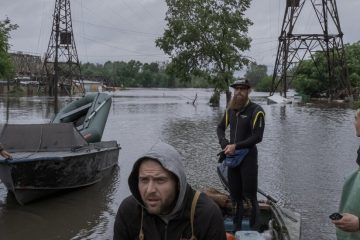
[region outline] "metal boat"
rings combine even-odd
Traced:
[[[235,214],[235,205],[231,200],[229,195],[214,189],[208,189],[205,193],[216,202],[222,211],[224,220],[225,229],[229,239],[254,240],[300,240],[301,218],[300,214],[291,210],[278,205],[274,199],[270,197],[266,199],[258,201],[260,210],[259,218],[259,222],[256,229],[252,229],[249,223],[251,204],[245,201],[244,206],[245,211],[243,218],[241,231],[234,231],[233,218]]]
[[[10,192],[14,194],[16,199],[21,205],[52,194],[91,185],[99,181],[117,165],[120,147],[116,141],[101,141],[102,135],[110,107],[111,99],[106,96],[93,95],[92,97],[86,97],[69,104],[77,108],[69,108],[69,105],[62,109],[50,124],[8,124],[3,128],[0,139],[4,146],[12,155],[13,159],[0,159],[0,178]],[[87,100],[93,98],[93,103]],[[81,125],[78,124],[81,117]]]
[[[300,240],[301,232],[301,215],[298,213],[278,204],[276,200],[268,194],[258,188],[258,193],[262,195],[264,199],[258,201],[260,210],[258,222],[256,228],[251,228],[250,225],[251,204],[249,200],[244,199],[244,209],[245,209],[242,222],[241,231],[235,231],[233,220],[236,210],[236,204],[231,199],[229,193],[229,187],[227,177],[227,167],[222,163],[217,166],[217,173],[221,182],[224,187],[223,193],[215,189],[208,189],[204,192],[216,202],[222,211],[224,219],[225,230],[226,230],[228,239],[255,240]]]

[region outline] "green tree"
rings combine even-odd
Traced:
[[[142,63],[138,61],[132,60],[128,62],[120,61],[110,62],[112,61],[107,61],[104,65],[100,64],[86,63],[81,65],[83,75],[85,79],[102,80],[105,84],[109,86],[132,87],[165,87],[169,88],[184,87],[210,87],[207,77],[209,75],[199,76],[191,76],[191,81],[185,82],[179,80],[172,71],[172,64],[161,63],[157,62],[147,63]]]
[[[148,64],[149,63],[144,63],[142,67],[142,68],[144,71],[147,70],[153,73],[158,73],[159,71],[159,65],[158,63],[154,63],[155,62]]]
[[[312,97],[316,97],[320,95],[320,90],[319,92],[320,86],[319,88],[319,83],[318,79],[309,77],[309,76],[301,74],[298,74],[296,78],[293,83],[296,90],[298,92],[302,94],[308,95]]]
[[[358,88],[360,87],[360,57],[359,59],[360,53],[360,41],[357,42],[352,44],[346,44],[345,47],[346,51],[347,63],[349,74],[349,78],[351,83],[353,87]]]
[[[127,80],[126,81],[124,84],[124,86],[130,86],[134,87],[138,85],[138,84],[136,81],[136,79],[143,66],[143,65],[140,61],[130,60],[127,65],[128,67],[127,71],[125,76]]]
[[[259,65],[255,62],[251,62],[247,69],[245,76],[250,82],[252,86],[255,86],[256,91],[257,89],[257,84],[266,77],[267,77],[267,66],[265,65]]]
[[[113,78],[113,74],[114,70],[113,67],[113,63],[111,61],[107,61],[103,66],[102,75],[105,79],[105,82],[106,84],[111,86],[115,86],[115,82]]]
[[[10,32],[18,28],[18,25],[14,24],[11,24],[11,23],[8,17],[4,21],[0,21],[0,78],[8,79],[14,76],[14,69],[13,64],[11,60],[11,58],[8,52],[9,48],[9,44],[8,40],[10,39]]]
[[[305,60],[300,62],[297,67],[289,70],[296,74],[292,82],[292,87],[294,87],[297,92],[308,95],[313,97],[324,96],[328,97],[335,93],[339,97],[345,96],[344,93],[346,92],[341,85],[344,72],[340,67],[335,64],[335,81],[331,82],[329,80],[326,57],[324,52],[319,52],[314,55],[312,60]],[[360,91],[360,61],[359,57],[360,53],[360,41],[352,44],[346,44],[345,47],[347,70],[347,76],[353,90],[353,94],[359,95]],[[336,63],[340,60],[335,58],[330,60]]]
[[[294,80],[292,82],[292,86],[298,92],[302,94],[308,95],[312,97],[317,97],[323,94],[329,95],[329,91],[332,87],[330,86],[334,84],[329,82],[326,59],[324,53],[320,52],[313,55],[313,60],[305,60],[300,63],[296,68],[289,70],[296,73]]]
[[[214,0],[189,0],[185,1],[171,0],[166,0],[168,10],[165,19],[167,22],[167,28],[162,37],[156,40],[156,45],[172,58],[172,65],[175,69],[176,75],[185,81],[190,81],[192,76],[201,76],[208,75],[215,88],[214,93],[227,92],[227,99],[230,99],[229,85],[233,78],[234,71],[240,70],[243,66],[248,64],[249,59],[241,53],[250,48],[250,38],[247,36],[248,28],[252,23],[249,19],[244,16],[244,12],[249,8],[251,0],[228,0],[224,1]]]
[[[256,85],[255,87],[256,91],[269,92],[271,91],[272,83],[272,77],[270,76],[266,76],[260,80]]]
[[[139,84],[141,86],[146,88],[151,87],[157,87],[155,82],[153,82],[154,80],[154,75],[151,71],[147,70],[140,72],[137,76],[137,81]]]

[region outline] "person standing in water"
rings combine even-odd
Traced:
[[[238,166],[232,168],[228,167],[228,181],[231,198],[237,203],[236,214],[234,221],[235,231],[241,230],[243,211],[243,200],[246,198],[250,200],[252,207],[250,221],[250,225],[254,230],[257,226],[259,208],[257,200],[258,174],[258,153],[256,145],[262,141],[265,125],[265,113],[261,106],[253,102],[248,98],[251,91],[251,87],[247,79],[241,78],[234,82],[231,86],[234,90],[234,95],[222,119],[217,127],[217,136],[222,149],[227,156],[235,154],[236,150],[248,149],[248,152],[244,158]],[[230,142],[226,137],[225,130],[230,124]]]

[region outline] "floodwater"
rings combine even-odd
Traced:
[[[150,90],[140,89],[132,89],[113,93],[113,102],[104,134],[103,140],[117,140],[122,147],[118,162],[119,168],[103,181],[90,187],[23,206],[18,205],[11,194],[7,193],[4,185],[0,182],[0,240],[26,240],[112,239],[115,214],[120,203],[129,194],[127,179],[134,160],[159,140],[165,141],[175,146],[185,156],[185,164],[188,180],[194,187],[203,189],[209,186],[222,188],[215,172],[217,161],[216,155],[220,150],[216,135],[216,126],[224,111],[224,95],[220,108],[212,108],[207,104],[212,90],[200,89],[154,89]],[[344,178],[357,168],[355,161],[358,144],[353,125],[354,110],[337,107],[292,104],[284,106],[280,105],[267,105],[263,94],[253,93],[251,98],[263,107],[266,113],[266,127],[263,141],[259,145],[259,187],[282,204],[302,214],[302,239],[335,239],[335,230],[327,217],[337,210]],[[24,97],[15,99],[0,97],[0,124],[11,123],[47,123],[53,115],[52,99],[47,97]],[[62,106],[71,99],[62,96],[59,101]],[[191,104],[196,93],[198,97],[195,106]]]

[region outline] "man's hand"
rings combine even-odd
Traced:
[[[226,146],[224,150],[224,153],[227,155],[231,155],[235,154],[235,152],[236,144],[230,144]]]
[[[0,155],[6,159],[12,159],[12,158],[11,154],[4,150],[1,150],[0,153]]]
[[[348,232],[352,232],[359,231],[359,218],[356,216],[352,214],[346,213],[342,213],[343,217],[339,220],[333,220],[332,223],[338,228],[343,231]]]

